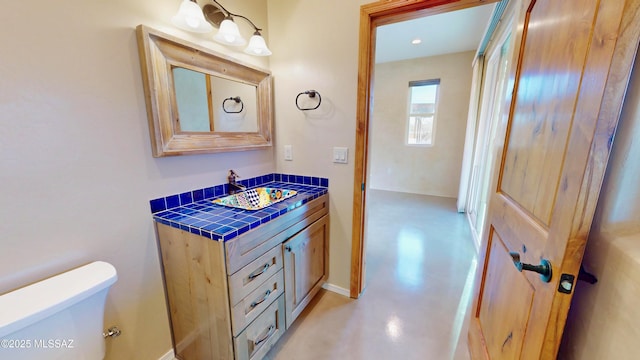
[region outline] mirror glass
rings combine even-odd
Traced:
[[[141,25],[137,30],[141,66],[153,156],[157,157],[203,153],[264,149],[272,146],[271,130],[273,114],[272,79],[269,71],[257,68],[211,50]]]
[[[173,67],[173,76],[174,88],[178,112],[178,123],[180,132],[258,132],[256,87],[251,85],[214,76],[180,67]]]

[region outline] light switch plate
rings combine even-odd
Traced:
[[[334,163],[338,163],[347,164],[348,162],[348,148],[346,147],[334,147],[333,150],[333,161]]]
[[[293,160],[292,153],[292,145],[284,145],[284,160],[291,161]]]

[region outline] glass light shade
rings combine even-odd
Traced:
[[[227,45],[236,46],[242,46],[246,44],[246,40],[242,37],[239,31],[238,27],[233,20],[228,18],[223,20],[218,31],[218,32],[214,38],[214,40]]]
[[[268,56],[272,54],[272,53],[268,48],[264,39],[259,33],[254,33],[254,35],[250,38],[249,43],[247,47],[244,51],[245,53],[256,56]]]
[[[198,4],[189,0],[183,0],[177,14],[172,19],[172,23],[176,26],[184,30],[200,33],[206,33],[211,31],[214,29],[205,19],[202,11]]]

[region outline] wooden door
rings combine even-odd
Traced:
[[[328,275],[327,269],[329,225],[329,217],[326,215],[290,239],[283,243],[286,310],[286,323],[288,328],[320,289]]]
[[[506,139],[499,148],[487,222],[483,235],[469,334],[469,345],[473,359],[551,359],[556,357],[600,187],[630,70],[631,58],[637,45],[637,25],[629,20],[637,15],[638,1],[592,0],[522,0],[519,21],[511,80],[514,84],[502,129]],[[552,273],[548,282],[532,271],[518,271],[515,259],[518,255],[522,263],[538,265],[545,259],[550,262]]]

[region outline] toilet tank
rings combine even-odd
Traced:
[[[117,279],[116,269],[110,264],[100,260],[21,288],[0,296],[0,359],[25,360],[36,360],[62,359],[69,360],[82,359],[91,360],[103,359],[105,352],[103,333],[104,305],[109,288]]]

